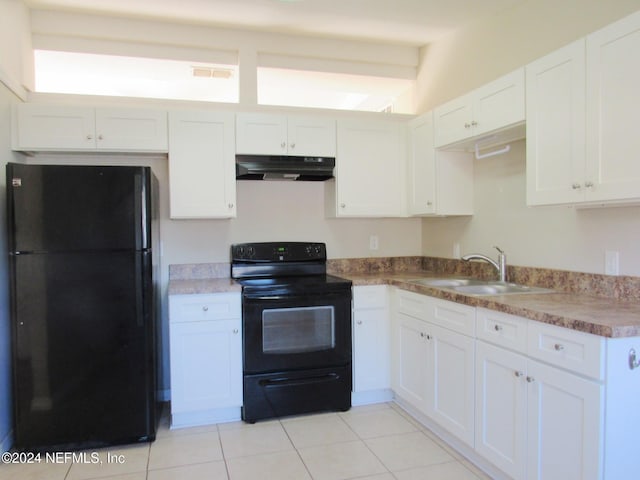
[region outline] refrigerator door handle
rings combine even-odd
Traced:
[[[149,247],[148,239],[147,220],[147,197],[146,184],[142,174],[136,174],[134,177],[135,187],[134,206],[136,214],[135,223],[136,221],[135,232],[136,236],[135,243],[136,250],[145,249]]]

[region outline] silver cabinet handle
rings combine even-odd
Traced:
[[[564,346],[561,344],[556,343],[555,345],[554,343],[554,348],[556,351],[560,351],[564,350]]]
[[[205,313],[206,312],[208,311],[208,306],[203,306],[202,309]]]
[[[526,380],[528,383],[532,383],[535,382],[535,378],[531,377],[532,376],[528,376],[527,375]]]
[[[362,325],[364,323],[362,322],[364,321],[360,320],[356,322],[358,325]]]
[[[281,147],[283,150],[286,146],[286,142],[282,141],[284,142],[281,142]]]
[[[92,140],[93,138],[94,137],[90,134],[87,134],[86,137],[87,140]]]
[[[423,338],[425,338],[426,334],[424,332],[420,332],[420,336]]]
[[[430,208],[433,204],[433,202],[429,201],[427,203],[428,208],[429,206]]]
[[[291,143],[290,146],[291,149],[295,149],[295,144],[296,146],[295,142],[293,143]]]
[[[464,126],[465,129],[469,129],[471,126],[471,124],[469,123],[465,123]]]
[[[235,206],[234,205],[233,203],[229,203],[228,206],[229,209],[231,209]]]
[[[103,140],[103,135],[101,134],[99,135],[98,136],[98,140]]]
[[[494,330],[497,332],[499,332],[503,330],[503,327],[497,324],[494,325]]]
[[[514,374],[517,378],[523,377],[524,376],[524,372],[520,371],[515,371]]]
[[[346,204],[342,203],[339,205],[341,206],[339,207],[344,209],[346,206]]]
[[[474,127],[478,125],[478,124],[475,120],[471,122],[471,126],[475,126]]]
[[[594,187],[594,183],[590,181],[586,181],[585,183],[585,187],[588,188],[592,188]]]
[[[573,183],[572,185],[572,189],[577,190],[581,189],[581,185],[578,183]]]
[[[233,333],[236,334],[240,333],[239,332],[239,330],[237,329],[233,329]]]

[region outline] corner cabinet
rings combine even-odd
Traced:
[[[242,342],[240,293],[221,293],[217,294],[169,295],[171,406],[171,427],[183,427],[239,420],[242,403]]]
[[[169,136],[170,140],[169,163],[170,217],[176,219],[221,218],[232,218],[236,216],[235,146],[234,127],[234,115],[226,113],[187,111],[173,112],[169,113]]]
[[[133,152],[166,153],[168,149],[167,130],[167,112],[162,110],[123,108],[99,108],[36,104],[25,103],[15,106],[13,122],[13,149],[21,151],[72,151]]]
[[[583,38],[526,66],[527,110],[527,205],[640,203],[640,165],[633,157],[640,149],[640,138],[636,132],[634,119],[640,109],[640,98],[637,93],[637,87],[640,83],[640,57],[633,53],[640,50],[640,11]]]
[[[311,156],[324,157],[336,157],[336,121],[332,118],[308,116],[238,113],[236,119],[236,150],[238,154]]]
[[[390,401],[392,397],[390,381],[391,336],[390,329],[389,304],[389,288],[385,285],[375,285],[371,286],[353,286],[353,325],[352,329],[353,351],[353,381],[352,404],[357,405]]]
[[[429,112],[409,122],[408,128],[409,148],[407,173],[408,211],[410,216],[451,215],[473,215],[473,156],[469,153],[436,151],[434,143],[434,131],[433,112]]]
[[[353,120],[337,120],[337,149],[335,173],[335,179],[325,182],[326,188],[325,196],[327,217],[397,217],[406,216],[405,203],[404,184],[406,160],[406,123],[389,121]]]

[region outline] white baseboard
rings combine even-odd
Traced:
[[[389,389],[382,389],[378,390],[373,390],[361,392],[352,392],[351,396],[352,398],[351,402],[353,406],[359,406],[378,403],[385,403],[393,400],[393,392]]]

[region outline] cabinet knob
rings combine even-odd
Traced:
[[[572,189],[577,190],[581,189],[581,185],[578,183],[573,183],[572,185]]]
[[[92,140],[93,138],[94,137],[90,134],[87,134],[86,137],[87,140]]]
[[[559,351],[560,351],[564,350],[564,346],[561,344],[556,343],[554,346],[554,350]]]
[[[283,150],[286,146],[286,142],[282,141],[284,142],[281,142],[281,147]]]
[[[362,320],[358,320],[356,323],[359,325],[362,325],[363,321]]]
[[[101,134],[99,135],[98,136],[98,140],[103,140],[103,135]]]
[[[494,324],[494,330],[497,332],[499,332],[503,330],[503,327],[500,325],[496,324],[495,326]]]
[[[296,145],[295,143],[291,143],[290,146],[291,149],[294,149]]]
[[[239,329],[235,328],[237,329],[233,329],[233,334],[237,334],[239,333]]]
[[[594,187],[594,183],[590,181],[586,181],[585,183],[585,187],[588,188],[592,188]]]
[[[514,374],[517,378],[520,378],[524,376],[524,372],[520,371],[515,371]]]
[[[346,204],[342,203],[339,205],[341,206],[339,207],[344,209],[346,206]]]
[[[229,203],[228,206],[229,209],[231,209],[235,206],[234,205],[233,203]]]
[[[206,312],[208,311],[208,306],[203,306],[202,309],[205,313]]]
[[[465,123],[464,126],[465,129],[469,129],[471,126],[471,124],[469,123]]]
[[[475,126],[474,127],[478,125],[478,124],[475,120],[471,122],[471,126]]]
[[[427,333],[426,338],[427,340],[431,340],[432,338],[432,336],[428,334]]]
[[[429,206],[430,208],[433,204],[433,202],[429,201],[427,203],[428,208]]]
[[[532,376],[528,376],[527,375],[526,380],[528,383],[532,383],[535,382],[535,378],[531,377]]]
[[[420,332],[420,336],[423,338],[427,337],[425,336],[427,335],[423,332]]]

